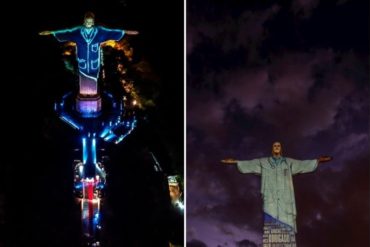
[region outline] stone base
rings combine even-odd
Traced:
[[[262,247],[297,247],[295,238],[295,234],[294,230],[290,227],[276,222],[270,222],[272,221],[266,222],[266,220],[264,224],[263,243]]]

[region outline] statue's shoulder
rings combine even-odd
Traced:
[[[294,162],[295,159],[287,157],[282,158],[286,160],[285,161],[288,163],[290,163]]]
[[[271,158],[269,157],[261,157],[263,158],[259,158],[260,162],[262,163],[266,163],[267,162],[268,164],[268,160]]]
[[[259,158],[260,162],[263,167],[268,167],[266,168],[270,167],[269,163],[270,161],[270,157],[261,157],[263,158]]]

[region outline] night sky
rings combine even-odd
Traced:
[[[262,201],[260,195],[260,177],[248,174],[240,174],[235,166],[220,165],[219,160],[230,157],[241,160],[270,156],[272,142],[277,140],[282,143],[285,156],[300,159],[314,159],[321,155],[330,155],[334,157],[333,161],[321,165],[314,173],[294,176],[294,181],[297,209],[298,247],[329,247],[369,246],[369,24],[369,2],[352,0],[236,1],[187,0],[187,214],[187,242],[189,247],[222,247],[226,246],[247,247],[259,246],[262,241]]]
[[[156,106],[141,114],[137,129],[119,146],[109,145],[105,147],[110,158],[106,165],[108,176],[107,186],[108,190],[106,199],[103,206],[103,246],[167,246],[170,239],[182,242],[183,227],[180,219],[175,217],[171,209],[166,175],[183,174],[183,162],[184,125],[183,116],[183,66],[183,4],[180,0],[172,3],[165,1],[123,0],[101,1],[13,1],[2,10],[11,13],[17,20],[6,18],[2,22],[7,38],[2,40],[2,53],[5,64],[3,67],[2,92],[8,98],[2,97],[1,110],[5,125],[3,131],[4,144],[0,174],[0,247],[5,240],[6,246],[81,246],[80,235],[80,212],[72,194],[73,180],[72,159],[81,159],[81,153],[72,151],[81,146],[78,133],[58,118],[53,110],[55,101],[65,93],[76,87],[77,78],[66,70],[63,62],[61,45],[53,37],[39,36],[38,32],[46,30],[55,30],[81,25],[85,11],[93,11],[96,15],[96,23],[109,27],[140,31],[138,36],[127,38],[134,51],[134,63],[144,61],[151,70],[146,74],[155,79]],[[155,173],[149,150],[154,153],[164,169],[164,174]]]

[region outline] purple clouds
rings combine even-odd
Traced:
[[[270,155],[273,140],[281,140],[286,156],[301,159],[316,158],[322,154],[333,155],[335,160],[319,167],[315,173],[294,177],[298,216],[298,246],[366,246],[369,242],[365,235],[369,228],[368,196],[369,162],[369,105],[368,46],[356,43],[359,36],[368,44],[367,23],[360,22],[363,6],[350,1],[330,4],[317,1],[293,1],[289,4],[279,3],[249,3],[231,2],[217,3],[188,1],[187,60],[187,212],[188,241],[200,241],[209,246],[246,246],[244,240],[260,245],[262,237],[262,201],[259,194],[260,178],[256,176],[239,174],[234,166],[220,165],[219,160],[228,157],[247,159]],[[340,31],[334,26],[326,31],[332,34],[321,34],[322,28],[319,23],[335,22],[335,18],[347,18],[350,26],[361,30],[357,32],[345,27]],[[334,240],[338,232],[342,232],[341,241]],[[343,12],[345,6],[349,11]]]

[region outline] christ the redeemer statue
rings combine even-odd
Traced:
[[[72,42],[76,43],[77,51],[77,60],[79,69],[80,81],[80,86],[79,91],[80,95],[89,96],[97,95],[97,81],[99,74],[101,61],[100,60],[101,56],[100,52],[100,44],[111,39],[117,41],[123,38],[124,34],[133,35],[137,35],[138,31],[132,31],[116,29],[110,29],[100,26],[94,26],[95,16],[92,12],[87,12],[84,17],[84,24],[73,28],[55,31],[44,31],[39,33],[39,35],[52,35],[60,42]]]
[[[272,146],[272,156],[250,160],[243,161],[232,159],[227,159],[220,161],[225,164],[236,164],[238,169],[242,173],[252,173],[261,175],[261,193],[263,200],[264,222],[263,247],[296,247],[295,234],[297,232],[296,219],[297,214],[294,193],[292,176],[296,174],[312,172],[317,168],[318,164],[332,160],[331,156],[322,156],[317,159],[309,160],[298,160],[282,156],[282,146],[280,142],[275,142]]]

